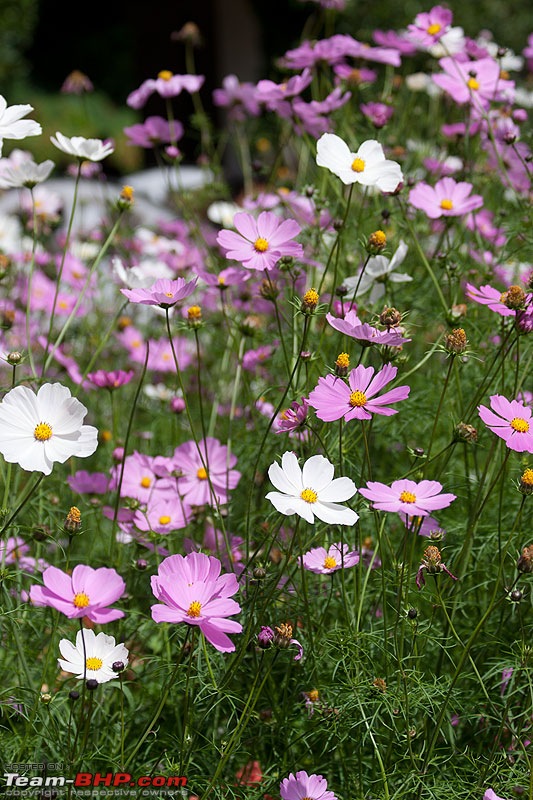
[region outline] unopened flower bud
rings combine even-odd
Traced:
[[[311,287],[303,296],[301,306],[301,311],[305,314],[313,314],[317,307],[319,300],[319,295],[315,289]]]
[[[74,701],[78,700],[80,696],[79,692],[75,690],[71,690],[68,695],[70,700]]]
[[[384,307],[384,308],[379,317],[380,324],[387,327],[387,330],[391,328],[396,327],[401,324],[402,317],[401,313],[394,307]]]
[[[413,608],[409,608],[407,614],[408,618],[412,620],[416,619],[418,615],[418,613],[417,609]]]
[[[463,441],[467,443],[472,444],[477,442],[478,436],[477,430],[474,426],[461,422],[455,426],[454,433],[454,437],[456,441]]]
[[[240,331],[245,335],[252,336],[260,330],[261,326],[261,321],[259,317],[254,315],[248,315],[240,324]]]
[[[173,413],[178,414],[182,414],[186,407],[185,400],[181,397],[173,397],[170,402],[170,409]]]
[[[339,377],[346,377],[350,364],[350,359],[347,353],[344,352],[339,354],[335,362],[335,374]]]
[[[257,580],[264,580],[266,576],[266,571],[264,567],[256,567],[253,571],[253,578]]]
[[[387,692],[387,685],[385,679],[381,678],[376,678],[372,683],[373,688],[383,693]]]
[[[0,254],[0,280],[2,280],[8,273],[11,264],[11,260],[8,256],[4,254]]]
[[[273,643],[274,636],[274,632],[272,628],[268,626],[262,626],[260,632],[257,637],[257,642],[260,648],[267,649],[271,647]]]
[[[517,561],[517,568],[520,572],[529,573],[533,572],[533,545],[530,545],[523,548],[520,556]]]
[[[22,354],[18,351],[11,351],[6,357],[7,362],[12,366],[15,366],[22,362],[23,357]]]
[[[445,338],[444,346],[446,351],[452,355],[458,355],[464,353],[468,345],[466,334],[463,328],[457,328],[448,333]]]
[[[271,301],[275,301],[279,294],[279,288],[277,284],[269,279],[264,279],[260,286],[259,292],[260,296],[267,300]]]
[[[93,91],[94,87],[91,81],[87,75],[79,70],[74,69],[67,77],[62,85],[60,90],[62,93],[80,95],[84,93],[89,93]]]
[[[289,271],[294,266],[295,260],[293,256],[282,256],[277,263],[277,267],[282,271]]]
[[[124,315],[119,317],[117,324],[118,330],[122,332],[124,330],[132,325],[132,319],[129,317]]]
[[[378,230],[370,234],[367,241],[366,248],[367,252],[371,255],[375,255],[381,253],[385,249],[387,242],[387,238],[385,233],[381,230]]]
[[[523,593],[521,590],[515,589],[510,593],[509,597],[512,602],[520,602],[523,598]]]
[[[47,705],[48,704],[52,701],[52,697],[51,693],[47,692],[42,692],[40,696],[40,700],[43,704]]]
[[[122,189],[120,193],[119,197],[117,201],[117,208],[122,211],[128,210],[133,206],[134,202],[134,190],[130,185],[125,185]]]
[[[117,661],[112,663],[112,669],[116,674],[123,672],[125,668],[125,664],[121,661]]]
[[[306,350],[302,350],[300,353],[300,359],[303,361],[308,361],[312,358],[312,354],[311,352]]]
[[[187,43],[197,48],[201,46],[203,42],[200,30],[198,26],[195,22],[189,21],[184,24],[180,30],[172,33],[170,37],[172,41],[177,41]]]
[[[340,285],[335,289],[335,293],[338,297],[342,298],[346,296],[348,294],[349,290],[345,285]]]
[[[81,514],[80,509],[74,506],[70,508],[70,509],[65,519],[64,526],[65,531],[72,534],[80,532],[81,526]]]
[[[143,571],[146,570],[148,566],[148,562],[144,559],[140,558],[135,562],[135,566],[139,571]]]
[[[519,491],[525,495],[529,495],[533,494],[533,468],[527,468],[522,475],[520,479],[519,487]]]
[[[190,328],[197,328],[201,325],[202,321],[202,312],[201,307],[197,305],[193,305],[187,309],[187,318],[188,324]]]
[[[92,691],[96,690],[98,687],[98,681],[94,679],[88,679],[86,682],[86,686],[87,690]]]

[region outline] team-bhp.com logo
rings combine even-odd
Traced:
[[[135,779],[130,773],[85,773],[79,772],[73,779],[58,775],[50,776],[22,776],[17,773],[4,773],[7,787],[26,789],[33,787],[58,787],[71,785],[75,787],[123,787],[127,786],[131,787],[154,788],[185,787],[187,783],[187,778],[183,776],[141,776]]]

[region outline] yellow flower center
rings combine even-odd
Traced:
[[[158,78],[166,81],[170,80],[173,76],[172,72],[168,70],[163,70],[158,73]]]
[[[311,504],[317,502],[318,496],[316,492],[310,488],[306,488],[301,492],[300,497],[306,502]]]
[[[128,185],[124,185],[122,189],[120,194],[121,198],[125,200],[132,201],[134,194],[134,188]]]
[[[193,601],[190,605],[187,611],[187,616],[194,618],[199,618],[201,611],[201,603],[198,601]]]
[[[142,488],[148,488],[151,486],[152,480],[147,476],[146,476],[141,479],[140,484]]]
[[[317,702],[319,698],[319,691],[315,689],[313,689],[307,693],[307,696],[311,702]]]
[[[361,407],[365,405],[367,401],[367,398],[364,392],[357,390],[350,394],[349,402],[350,406],[355,407]]]
[[[427,33],[432,36],[435,35],[440,32],[440,31],[442,27],[440,24],[436,23],[430,25],[427,29]]]
[[[223,286],[226,284],[225,277],[223,276],[218,276],[218,284],[222,286]]]
[[[332,569],[336,567],[337,563],[335,558],[331,556],[327,556],[324,561],[323,565],[325,569]]]
[[[443,199],[440,203],[440,205],[441,209],[446,210],[452,210],[453,208],[453,202],[449,199]]]
[[[402,491],[399,498],[401,502],[406,503],[415,503],[416,501],[416,495],[411,492],[407,491]]]
[[[103,664],[102,658],[94,657],[90,657],[86,659],[86,670],[96,671],[102,668]]]
[[[523,418],[516,417],[511,420],[510,424],[513,429],[514,430],[521,433],[527,433],[529,430],[529,423]]]
[[[350,365],[350,361],[349,354],[343,352],[339,354],[335,362],[338,367],[345,368],[347,369]]]
[[[208,476],[208,474],[205,468],[203,467],[202,467],[197,470],[197,475],[198,479],[202,480],[206,480]]]
[[[265,238],[261,237],[259,237],[254,243],[254,247],[257,252],[264,252],[268,250],[269,246],[268,242]]]
[[[43,442],[49,440],[52,436],[52,429],[49,424],[44,422],[40,422],[34,429],[34,438],[38,441]]]
[[[359,173],[363,172],[365,168],[365,162],[362,158],[356,157],[353,161],[351,165],[351,168],[354,172]]]
[[[202,312],[201,307],[197,305],[193,305],[187,309],[187,314],[188,320],[193,321],[197,321],[201,320],[202,316]],[[219,281],[220,283],[220,278]]]
[[[472,76],[467,82],[467,84],[468,88],[474,91],[479,90],[480,86],[479,82],[474,78]]]
[[[529,468],[524,471],[524,472],[521,478],[521,482],[529,486],[533,486],[533,469]]]
[[[166,296],[170,298],[174,296],[174,293],[172,292],[166,292],[165,295]]]
[[[171,521],[171,517],[167,515],[164,515],[159,518],[159,524],[162,525],[168,525]]]
[[[85,608],[89,605],[90,601],[88,595],[83,592],[75,594],[73,601],[73,605],[77,608]]]

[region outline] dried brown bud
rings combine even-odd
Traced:
[[[275,645],[281,648],[285,648],[289,646],[292,638],[293,631],[292,626],[288,623],[283,623],[278,627],[277,625],[275,628],[275,633],[273,641]]]
[[[445,338],[444,346],[447,352],[453,355],[458,355],[464,353],[468,345],[466,334],[463,328],[457,328],[448,333]]]
[[[454,433],[454,437],[456,441],[463,441],[470,444],[477,442],[478,436],[477,430],[474,426],[461,422],[455,426]]]
[[[184,24],[182,28],[178,31],[174,31],[171,35],[170,40],[188,43],[195,47],[201,47],[203,43],[202,35],[201,35],[200,30],[196,23],[191,21]]]
[[[81,514],[80,509],[74,506],[70,508],[64,523],[64,528],[67,532],[72,533],[78,533],[81,528]]]
[[[279,288],[276,282],[274,282],[269,279],[263,279],[259,291],[260,296],[266,300],[275,301],[279,294]]]
[[[508,290],[501,295],[500,300],[506,307],[512,310],[522,310],[525,308],[526,298],[525,292],[518,285],[513,285],[508,288]]]
[[[377,690],[383,693],[387,692],[387,685],[385,679],[381,678],[377,678],[372,682],[372,686]]]
[[[384,308],[379,317],[380,324],[385,326],[389,329],[400,325],[402,319],[402,315],[396,308],[392,307],[384,307]]]
[[[530,545],[523,548],[521,555],[518,559],[517,564],[517,568],[520,572],[529,573],[533,572],[533,545]]]

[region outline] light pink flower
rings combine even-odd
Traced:
[[[158,75],[156,79],[149,79],[143,82],[139,88],[130,93],[126,101],[129,106],[136,109],[142,108],[146,103],[149,98],[154,92],[158,94],[163,98],[171,98],[177,96],[184,90],[192,94],[199,91],[205,80],[205,76],[195,75],[175,75],[167,70],[163,70]]]
[[[372,502],[373,507],[378,510],[403,513],[409,516],[425,516],[436,510],[449,506],[457,497],[453,494],[441,494],[442,486],[439,482],[435,481],[424,480],[418,483],[408,479],[402,479],[393,482],[390,487],[383,483],[371,481],[367,483],[367,488],[359,489],[360,494]]]
[[[419,13],[415,18],[414,23],[409,25],[407,30],[409,40],[415,44],[423,48],[429,48],[437,42],[451,27],[453,16],[450,9],[439,6],[435,6],[428,12]]]
[[[175,450],[172,459],[176,469],[182,474],[178,480],[178,490],[189,505],[202,506],[208,504],[213,506],[228,503],[228,492],[236,487],[242,474],[233,468],[237,462],[237,457],[232,454],[228,459],[228,448],[213,437],[208,437],[196,444],[193,440],[178,446]]]
[[[348,311],[343,319],[337,318],[330,314],[326,314],[326,319],[331,326],[337,330],[356,340],[360,344],[364,346],[369,346],[373,344],[378,345],[400,346],[412,340],[404,337],[402,333],[394,330],[386,331],[380,331],[367,323],[364,323],[358,318],[355,310]]]
[[[164,309],[167,309],[173,306],[178,302],[190,296],[196,287],[197,277],[190,281],[186,281],[184,278],[180,277],[175,280],[171,280],[163,278],[158,280],[149,288],[122,289],[120,290],[131,302],[148,305],[157,305]]]
[[[501,78],[501,67],[497,60],[490,57],[469,61],[460,61],[452,56],[440,59],[439,64],[444,72],[431,76],[434,82],[451,96],[456,103],[461,104],[470,103],[478,109],[487,109],[491,103],[502,101],[512,103],[514,99],[514,82]]]
[[[242,611],[239,604],[230,597],[238,591],[238,583],[234,573],[221,574],[221,563],[217,558],[201,553],[191,553],[186,556],[176,555],[169,556],[159,565],[158,574],[152,577],[151,582],[153,594],[160,603],[152,606],[152,617],[156,623],[165,622],[177,623],[184,622],[188,624],[198,626],[205,637],[220,652],[233,652],[236,648],[226,633],[242,633],[242,624],[226,618]]]
[[[502,316],[516,316],[516,312],[512,309],[508,308],[502,301],[502,293],[495,288],[487,284],[478,288],[468,283],[466,285],[466,294],[468,298],[480,304],[487,305],[490,310],[494,311]]]
[[[348,377],[348,384],[342,379],[331,374],[320,378],[317,386],[310,394],[308,399],[309,405],[316,409],[318,418],[328,422],[343,418],[347,421],[354,419],[367,420],[372,418],[372,413],[390,416],[398,411],[384,406],[388,403],[398,402],[407,398],[410,391],[410,386],[397,387],[379,397],[375,397],[382,388],[396,377],[397,367],[387,364],[374,376],[374,367],[360,365],[351,371]]]
[[[517,400],[510,401],[500,395],[492,395],[490,399],[491,410],[481,404],[478,408],[479,415],[484,423],[489,427],[491,431],[504,440],[507,447],[518,452],[526,452],[533,453],[533,425],[531,408]]]
[[[340,569],[355,566],[359,561],[359,553],[356,551],[350,551],[349,546],[345,543],[337,543],[330,546],[328,550],[323,547],[312,548],[301,557],[301,561],[305,569],[318,574],[330,574]]]
[[[473,185],[467,182],[456,182],[452,177],[444,177],[433,187],[424,182],[419,183],[410,191],[409,201],[412,206],[423,211],[431,219],[436,219],[442,216],[450,217],[463,215],[483,206],[483,198],[479,195],[471,195]]]
[[[250,214],[243,212],[238,213],[234,216],[233,223],[238,233],[225,229],[220,231],[217,236],[217,242],[226,252],[226,258],[240,261],[247,269],[268,270],[274,268],[279,259],[284,256],[299,258],[303,256],[303,249],[302,245],[291,240],[300,233],[301,229],[297,222],[293,219],[281,220],[275,213],[265,211],[259,214],[257,220]]]
[[[44,586],[35,585],[30,588],[30,600],[34,606],[49,606],[72,618],[87,617],[95,623],[103,624],[123,617],[125,612],[107,607],[123,595],[126,587],[123,580],[114,569],[103,567],[95,569],[89,566],[76,565],[70,575],[53,566],[47,568],[43,574]]]
[[[288,777],[281,781],[280,786],[280,793],[282,800],[337,800],[336,795],[327,789],[327,780],[321,775],[312,774],[310,775],[305,771],[298,771],[296,774],[290,773]]]

